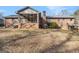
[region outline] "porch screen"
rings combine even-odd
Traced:
[[[27,17],[29,22],[31,22],[36,23],[37,21],[37,14],[28,14]]]
[[[26,22],[38,23],[37,22],[37,14],[26,14],[21,16],[25,17],[24,18]]]

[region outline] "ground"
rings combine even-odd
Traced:
[[[50,29],[46,29],[32,30],[21,30],[17,29],[19,30],[14,30],[10,29],[9,31],[9,29],[5,30],[6,29],[0,29],[0,51],[1,53],[5,52],[10,53],[19,53],[17,52],[22,53],[54,53],[54,52],[58,53],[62,52],[60,53],[71,52],[79,52],[79,43],[78,45],[79,41],[79,36],[78,32],[76,33],[69,31],[55,30]]]

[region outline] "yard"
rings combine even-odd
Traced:
[[[17,52],[22,53],[51,53],[58,52],[56,53],[63,52],[61,53],[68,52],[79,52],[79,43],[78,45],[79,41],[79,34],[78,33],[74,33],[67,31],[58,31],[49,29],[45,29],[33,30],[15,30],[9,29],[11,30],[7,29],[9,30],[2,29],[1,31],[0,29],[0,51],[1,53],[5,52],[10,53],[19,53]]]

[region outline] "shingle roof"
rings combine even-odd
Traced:
[[[16,19],[20,16],[16,15],[11,15],[9,16],[3,17],[7,19],[8,18]],[[22,18],[21,15],[20,17]]]
[[[50,16],[45,17],[48,19],[74,19],[74,16],[51,16],[53,17]]]
[[[11,15],[4,17],[5,18],[17,18],[19,16],[15,15]]]
[[[72,16],[56,16],[50,17],[52,16],[46,16],[47,19],[74,19],[74,17]],[[18,15],[12,15],[4,17],[5,18],[16,18],[14,19],[18,18]],[[19,16],[22,18],[24,17]]]

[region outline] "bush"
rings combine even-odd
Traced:
[[[55,22],[51,22],[49,23],[48,24],[48,28],[58,29],[59,27],[57,23]]]

